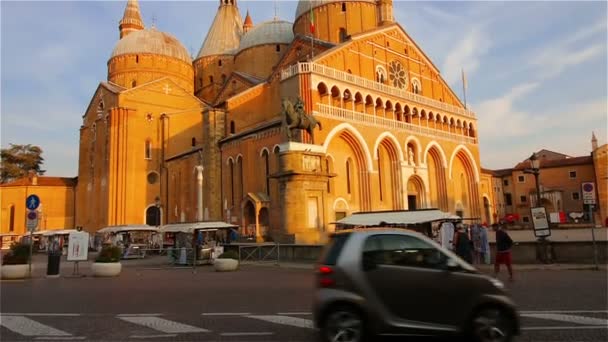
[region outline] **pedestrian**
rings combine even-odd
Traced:
[[[509,280],[512,281],[514,280],[512,266],[512,254],[511,250],[513,243],[512,239],[504,229],[504,225],[495,225],[494,228],[496,232],[496,253],[494,269],[495,273],[495,277],[497,277],[500,270],[500,265],[505,264],[507,268],[509,275]]]
[[[456,232],[454,236],[454,249],[455,253],[470,264],[472,263],[472,245],[467,233],[463,230],[463,226],[459,223],[456,227]]]

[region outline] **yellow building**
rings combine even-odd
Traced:
[[[76,182],[75,178],[46,177],[32,175],[4,184],[0,184],[0,201],[1,205],[0,226],[0,233],[11,233],[21,235],[27,233],[26,224],[26,199],[31,195],[37,195],[40,199],[40,205],[37,212],[39,218],[37,230],[49,230],[74,228],[75,205],[74,200],[74,190]]]

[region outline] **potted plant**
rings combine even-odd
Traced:
[[[121,249],[116,246],[104,246],[92,265],[91,268],[94,276],[101,277],[111,277],[119,275],[121,271],[121,265],[120,261],[121,255]]]
[[[237,269],[239,264],[239,257],[237,252],[231,251],[226,251],[217,257],[214,262],[214,266],[215,270],[220,272],[227,271],[233,271]]]
[[[29,273],[30,248],[29,244],[15,242],[11,245],[9,253],[3,257],[1,271],[1,275],[2,279],[22,279],[28,277]]]

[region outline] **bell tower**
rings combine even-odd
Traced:
[[[143,21],[141,17],[139,5],[137,0],[128,0],[123,17],[119,23],[120,39],[134,31],[141,30],[145,28]]]
[[[377,0],[378,12],[378,21],[379,25],[383,25],[388,24],[394,22],[393,7],[393,1],[391,0]]]

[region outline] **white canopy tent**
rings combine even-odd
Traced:
[[[335,223],[342,226],[365,227],[396,226],[399,225],[409,225],[425,223],[446,220],[462,220],[459,216],[444,212],[438,209],[422,209],[424,210],[401,211],[390,211],[368,212],[355,213],[336,222]]]
[[[203,222],[184,223],[170,224],[161,226],[160,231],[164,233],[174,233],[178,232],[187,233],[194,233],[195,230],[204,230],[208,231],[213,230],[234,228],[238,228],[238,226],[224,222],[220,221],[201,221]]]
[[[144,225],[120,225],[118,226],[111,226],[103,228],[97,231],[97,233],[105,234],[106,233],[115,233],[133,231],[144,231],[157,232],[160,230],[157,228],[152,226]]]

